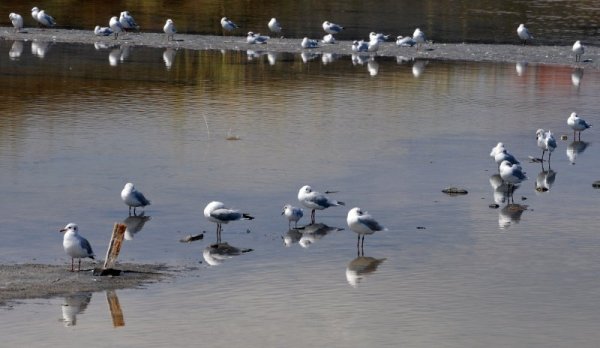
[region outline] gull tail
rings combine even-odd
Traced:
[[[248,220],[252,220],[255,218],[249,214],[245,213],[243,213],[242,216],[244,219]]]

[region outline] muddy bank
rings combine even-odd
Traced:
[[[167,267],[162,265],[119,264],[117,268],[123,271],[122,275],[113,277],[108,276],[93,276],[92,268],[99,265],[83,262],[81,272],[70,272],[66,265],[23,264],[11,265],[0,265],[0,306],[5,306],[12,302],[25,299],[42,298],[49,298],[79,292],[95,292],[107,290],[130,288],[136,288],[144,285],[162,280],[170,276]]]
[[[216,36],[176,34],[174,41],[167,41],[164,33],[129,33],[123,34],[116,40],[112,37],[96,37],[91,30],[45,29],[27,28],[21,33],[15,33],[13,29],[8,27],[1,27],[0,32],[0,38],[7,40],[50,41],[54,42],[92,44],[101,42],[108,46],[121,45],[144,46],[162,48],[181,48],[197,50],[258,50],[262,51],[296,53],[306,52],[352,55],[351,41],[339,41],[335,44],[325,45],[312,49],[302,49],[300,45],[301,39],[272,38],[265,45],[247,44],[244,36]],[[470,44],[453,44],[437,43],[426,45],[424,49],[418,51],[414,48],[396,46],[394,42],[387,42],[381,44],[376,56],[401,57],[408,59],[429,59],[484,62],[523,62],[545,64],[564,65],[578,67],[600,68],[600,61],[597,57],[600,50],[596,47],[586,47],[586,51],[582,58],[584,62],[576,63],[570,46],[557,46]]]

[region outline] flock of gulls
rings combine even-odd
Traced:
[[[94,259],[95,255],[88,240],[80,235],[78,225],[74,223],[68,223],[60,232],[64,233],[63,242],[63,247],[66,254],[71,257],[71,271],[75,271],[74,266],[74,260],[78,258],[78,272],[81,268],[81,259],[86,258]],[[216,224],[217,246],[232,249],[227,243],[221,243],[222,225],[239,220],[254,220],[253,216],[228,207],[223,203],[218,201],[211,201],[204,209],[204,217],[209,221]],[[347,226],[358,235],[357,248],[363,247],[365,235],[369,235],[379,231],[389,230],[383,226],[368,213],[358,207],[353,207],[347,214]],[[312,189],[310,185],[304,185],[298,192],[298,202],[311,211],[311,223],[305,227],[314,226],[316,210],[323,210],[331,207],[344,206],[345,203],[331,198],[327,194],[332,192],[321,193]],[[151,204],[144,194],[136,189],[132,183],[126,183],[121,193],[121,199],[129,208],[129,214],[136,214],[136,208],[143,208]],[[281,214],[288,220],[288,226],[291,230],[291,223],[294,222],[294,229],[300,229],[304,227],[298,227],[298,221],[304,216],[303,209],[286,203]]]
[[[139,31],[140,27],[128,11],[122,11],[119,17],[115,16],[111,17],[107,27],[97,25],[93,31],[96,36],[109,36],[113,35],[116,40],[120,34],[129,31]],[[344,26],[325,20],[322,27],[326,34],[321,40],[305,37],[300,41],[300,46],[305,49],[316,48],[323,44],[336,44],[335,36],[344,30]],[[375,53],[379,48],[380,43],[390,40],[390,36],[380,33],[370,32],[368,41],[362,40],[354,40],[351,47],[352,51],[357,53],[362,52]],[[416,28],[411,36],[396,36],[396,45],[400,47],[416,47],[418,51],[422,45],[428,42],[425,34],[420,28]],[[56,19],[34,6],[31,11],[32,18],[40,25],[46,27],[52,27],[56,25]],[[247,44],[266,44],[271,37],[249,31],[246,38]],[[167,41],[174,40],[174,36],[177,32],[173,19],[167,19],[163,27]],[[523,44],[533,40],[533,36],[523,23],[517,27],[517,34]],[[23,17],[16,13],[10,13],[9,18],[16,31],[22,31],[24,24]],[[221,17],[220,24],[225,32],[232,32],[240,27],[227,17]],[[271,18],[267,24],[269,31],[274,34],[280,35],[283,30],[281,23],[275,18]],[[578,39],[572,47],[576,62],[580,61],[586,49]]]

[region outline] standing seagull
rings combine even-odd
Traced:
[[[278,34],[282,31],[282,28],[280,24],[277,20],[276,18],[271,18],[271,19],[268,23],[268,27],[271,32]]]
[[[94,259],[94,253],[88,240],[78,234],[78,226],[74,223],[68,223],[64,228],[59,231],[64,233],[63,244],[64,249],[67,254],[72,258],[72,262],[71,271],[74,272],[74,259],[78,258],[79,260],[78,272],[81,268],[81,258],[88,258]]]
[[[297,224],[299,220],[303,217],[303,210],[297,207],[293,206],[289,204],[285,204],[283,208],[282,215],[285,215],[289,222],[288,227],[289,229],[291,226],[291,222],[294,221],[295,223],[295,228],[297,228]]]
[[[345,203],[334,200],[321,193],[312,190],[311,186],[305,185],[299,190],[298,195],[298,199],[303,205],[311,210],[311,224],[315,224],[315,210],[323,210],[327,208],[332,206],[336,206],[345,205]]]
[[[582,131],[591,127],[591,124],[589,124],[584,120],[580,118],[576,112],[572,112],[567,121],[567,124],[573,129],[574,133],[574,140],[575,142],[576,132],[579,132],[579,140],[581,140],[581,133]]]
[[[116,16],[111,17],[111,18],[109,22],[109,26],[112,31],[113,31],[115,40],[118,39],[118,34],[124,31],[123,25],[120,22]]]
[[[167,36],[167,41],[169,41],[169,39],[174,40],[174,34],[176,33],[176,29],[174,23],[171,19],[167,19],[167,20],[163,28],[163,30]]]
[[[128,11],[124,11],[120,13],[119,21],[121,24],[124,30],[128,30],[131,29],[135,30],[139,30],[139,27],[135,21],[135,20],[130,14]]]
[[[97,36],[109,36],[113,34],[112,30],[108,27],[101,27],[97,25],[96,27],[95,25],[94,34]]]
[[[20,32],[23,28],[23,20],[22,16],[16,13],[10,13],[9,15],[9,19],[10,19],[12,24],[15,29],[15,32]]]
[[[544,131],[544,129],[537,129],[536,134],[537,146],[543,150],[542,155],[542,161],[543,163],[543,158],[546,151],[549,153],[548,161],[550,161],[551,154],[557,146],[556,139],[551,131]]]
[[[364,239],[365,235],[374,233],[378,231],[386,231],[387,229],[378,223],[371,215],[366,212],[363,212],[360,208],[356,207],[351,209],[348,213],[347,218],[347,223],[350,229],[358,234],[357,247],[358,249],[359,245],[364,246]],[[361,234],[362,236],[362,244],[361,241]]]
[[[222,202],[213,201],[206,205],[204,211],[204,215],[206,219],[217,224],[217,242],[221,241],[222,224],[226,224],[232,221],[236,221],[242,219],[251,220],[255,218],[250,215],[245,213],[241,213],[237,210],[227,208]]]
[[[421,28],[416,28],[413,34],[413,36],[412,38],[416,45],[417,49],[418,50],[422,44],[426,43],[426,37],[424,32],[419,29]]]
[[[35,7],[31,9],[32,13],[32,17],[40,24],[47,27],[52,27],[56,25],[56,23],[53,17],[47,14],[46,14],[44,10],[40,10],[36,7]]]
[[[238,25],[237,25],[232,21],[226,17],[223,17],[220,22],[222,27],[227,31],[233,31],[233,30],[238,28]]]
[[[333,34],[334,35],[339,33],[344,30],[344,27],[341,26],[337,24],[329,22],[330,21],[327,21],[323,22],[322,26],[325,32],[329,34]]]
[[[520,24],[518,28],[517,29],[517,33],[522,42],[523,46],[524,45],[526,44],[528,40],[532,40],[533,38],[529,31],[525,26],[524,24]]]
[[[585,48],[583,44],[581,44],[580,40],[577,40],[574,44],[572,48],[572,50],[575,55],[575,61],[577,62],[581,61],[581,55],[583,55],[585,50]]]
[[[129,206],[129,213],[131,216],[131,207],[134,207],[134,215],[136,214],[135,209],[138,207],[144,207],[151,204],[151,203],[141,192],[137,191],[132,183],[127,183],[124,187],[121,193],[121,197],[125,204]]]

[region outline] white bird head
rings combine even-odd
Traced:
[[[206,206],[204,210],[204,215],[205,217],[209,217],[212,212],[217,209],[223,208],[226,206],[221,202],[217,201],[213,201],[206,205]]]
[[[31,12],[39,12],[39,11],[38,7],[33,7],[31,10]]]
[[[302,192],[306,194],[311,193],[312,191],[312,190],[311,186],[307,185],[303,186],[300,190]]]
[[[71,232],[76,233],[78,232],[78,225],[74,223],[68,223],[64,228],[59,231],[63,233],[67,232]]]

